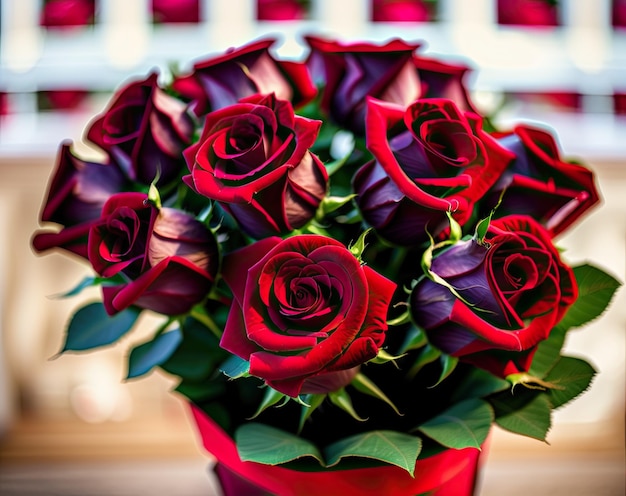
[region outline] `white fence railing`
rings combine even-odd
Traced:
[[[11,114],[0,118],[0,155],[31,153],[49,153],[63,137],[79,138],[87,116],[36,111],[38,91],[80,87],[92,91],[109,92],[130,76],[141,76],[154,67],[165,68],[174,61],[184,67],[197,58],[268,35],[280,38],[276,50],[281,57],[301,58],[305,48],[298,42],[304,33],[316,33],[345,40],[383,40],[393,37],[426,41],[425,52],[467,62],[477,69],[469,82],[481,105],[489,106],[504,92],[564,91],[581,94],[582,112],[564,115],[523,108],[524,117],[543,121],[557,129],[564,148],[573,153],[613,158],[626,156],[626,122],[613,112],[613,94],[626,92],[626,30],[613,29],[610,16],[611,0],[559,0],[561,25],[552,29],[533,30],[496,24],[496,0],[438,0],[438,21],[430,23],[375,23],[370,21],[371,2],[367,0],[312,0],[309,20],[294,22],[262,22],[256,20],[256,0],[200,0],[200,23],[180,25],[156,25],[151,22],[150,0],[96,0],[97,11],[94,25],[88,28],[68,31],[48,30],[39,26],[39,16],[43,0],[2,0],[0,15],[0,89],[10,101]],[[514,107],[500,115],[503,122],[520,117],[520,107]],[[96,112],[103,104],[102,97],[92,104]]]

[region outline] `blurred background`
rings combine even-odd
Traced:
[[[98,298],[97,290],[64,300],[54,298],[88,275],[88,269],[57,253],[38,258],[29,247],[60,141],[72,139],[80,156],[92,153],[82,142],[83,129],[90,119],[104,108],[114,90],[131,77],[142,77],[153,68],[190,68],[193,61],[263,36],[276,37],[276,56],[297,59],[307,56],[300,41],[303,35],[314,33],[349,41],[383,41],[395,36],[425,42],[421,52],[468,64],[474,69],[467,82],[477,106],[503,128],[520,121],[539,121],[554,130],[565,157],[585,162],[596,174],[604,202],[585,216],[572,233],[557,240],[572,264],[589,260],[625,281],[626,251],[626,0],[38,0],[2,0],[0,12],[0,494],[217,494],[207,473],[210,459],[199,449],[187,407],[171,391],[173,380],[158,373],[137,381],[123,382],[127,349],[145,338],[140,327],[115,346],[83,356],[69,354],[54,359],[62,344],[66,320],[85,300]],[[603,319],[575,332],[566,345],[570,355],[585,355],[599,371],[591,390],[556,415],[546,444],[512,436],[495,429],[481,484],[480,495],[563,494],[624,495],[624,441],[626,298],[622,289]]]

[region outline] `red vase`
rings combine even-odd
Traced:
[[[378,496],[382,495],[411,496],[427,493],[431,496],[470,496],[474,494],[481,451],[470,448],[459,450],[450,449],[428,458],[417,460],[414,478],[404,470],[394,466],[384,466],[371,468],[310,472],[300,472],[280,466],[273,466],[241,461],[234,442],[214,421],[198,408],[192,405],[192,412],[205,449],[214,456],[217,462],[215,472],[220,482],[224,496]]]

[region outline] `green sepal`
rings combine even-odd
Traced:
[[[365,241],[366,236],[373,230],[370,227],[362,232],[358,239],[352,244],[350,244],[349,249],[352,254],[361,262],[362,255],[367,245]]]
[[[351,382],[351,385],[358,391],[378,399],[388,404],[393,409],[396,414],[401,416],[403,415],[394,404],[384,393],[380,388],[362,373],[358,373]]]
[[[427,336],[425,332],[422,328],[416,326],[412,326],[406,334],[406,338],[404,343],[401,349],[402,352],[406,352],[424,347],[428,344],[428,340]]]
[[[251,420],[257,417],[264,411],[268,408],[276,404],[282,400],[289,400],[289,397],[282,393],[268,386],[264,389],[266,389],[264,397],[256,412],[250,417],[246,420]]]
[[[71,318],[61,353],[68,351],[82,351],[104,346],[114,343],[128,332],[132,328],[140,314],[139,310],[131,307],[110,316],[106,313],[104,306],[101,302],[95,302],[86,305],[78,310]]]
[[[588,389],[597,371],[588,363],[584,360],[567,356],[563,356],[550,371],[546,377],[546,381],[557,386],[549,391],[549,396],[553,409],[559,408],[577,397]]]
[[[327,396],[326,394],[305,394],[302,399],[304,403],[302,407],[301,412],[299,423],[298,432],[301,432],[305,425],[306,421],[319,406],[320,406]]]
[[[561,389],[563,388],[556,384],[532,375],[532,374],[524,372],[511,374],[505,378],[510,382],[514,388],[520,385],[529,389],[535,389],[543,391],[551,389]]]
[[[506,187],[501,193],[497,203],[490,212],[490,213],[487,217],[480,220],[476,225],[475,232],[473,237],[475,241],[479,244],[484,244],[484,239],[491,223],[491,221],[497,209],[500,205],[506,191]]]
[[[451,374],[454,370],[459,362],[458,357],[454,357],[448,354],[442,353],[439,358],[442,370],[440,376],[438,380],[434,385],[429,387],[433,388],[437,386]]]
[[[387,321],[387,325],[390,326],[397,326],[405,324],[410,322],[411,321],[410,312],[407,310],[403,312],[403,313],[396,317]]]
[[[130,379],[142,376],[148,373],[155,367],[160,365],[169,359],[181,343],[183,337],[180,328],[175,329],[159,334],[152,340],[139,345],[133,348],[130,353],[128,360],[128,371],[126,379]]]
[[[378,460],[405,469],[413,478],[418,455],[422,447],[422,440],[417,436],[390,430],[376,430],[354,435],[336,442],[326,447],[324,451],[328,467],[335,466],[345,457],[357,457]]]
[[[459,241],[463,235],[461,226],[453,217],[450,211],[446,212],[450,226],[449,241],[452,243]]]
[[[309,441],[298,436],[271,426],[254,422],[249,422],[243,424],[236,429],[234,437],[237,447],[239,456],[242,461],[250,461],[267,465],[277,465],[307,457],[312,457],[324,466],[323,457],[316,446]]]
[[[158,182],[160,175],[160,171],[157,171],[157,174],[155,178],[151,183],[148,190],[148,201],[158,209],[162,208],[161,198],[156,184]]]
[[[480,449],[487,437],[494,419],[494,412],[488,402],[478,399],[469,399],[455,405],[421,425],[416,429],[447,448],[461,449],[470,447]]]
[[[396,356],[390,354],[381,348],[378,352],[377,356],[369,361],[368,363],[382,364],[390,362],[394,362],[399,359],[405,356],[405,354],[400,355]]]
[[[420,370],[425,366],[435,361],[441,356],[442,352],[437,348],[433,346],[428,343],[423,347],[421,349],[418,356],[408,373],[408,377],[415,377]]]
[[[355,410],[353,406],[352,401],[349,395],[343,387],[341,389],[328,393],[328,397],[332,403],[343,410],[351,416],[356,420],[364,423],[367,419],[359,416]]]
[[[220,367],[220,371],[225,375],[231,379],[236,379],[249,376],[249,369],[250,365],[249,361],[245,360],[241,358],[236,355],[231,355],[226,361],[222,363]]]
[[[325,216],[339,209],[351,201],[354,197],[358,196],[355,194],[351,194],[346,196],[341,197],[337,196],[328,196],[324,197],[319,206],[315,218],[320,221]]]

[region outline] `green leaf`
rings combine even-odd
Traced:
[[[596,373],[595,369],[587,362],[581,359],[570,357],[561,357],[555,366],[550,370],[545,380],[558,387],[549,391],[550,402],[555,409],[560,407],[572,400],[587,390],[590,385],[592,380]]]
[[[530,369],[529,374],[536,377],[543,378],[559,359],[561,350],[565,341],[566,331],[564,327],[556,326],[550,333],[548,339],[540,342],[533,357]]]
[[[507,431],[544,441],[551,426],[551,412],[552,408],[548,397],[546,393],[517,388],[513,393],[507,393],[489,400],[496,413],[495,423]]]
[[[459,449],[470,447],[479,449],[488,436],[491,425],[494,419],[494,414],[492,408],[487,402],[477,399],[469,399],[457,404],[419,426],[418,430],[445,447]]]
[[[166,361],[160,364],[161,368],[171,374],[194,381],[206,378],[216,367],[222,355],[218,340],[211,330],[195,319],[187,318],[182,323],[181,330],[183,338],[180,344]]]
[[[130,308],[117,313],[113,316],[109,316],[106,312],[104,306],[100,301],[84,306],[75,313],[68,326],[66,338],[62,351],[81,351],[112,344],[128,332],[134,324],[139,314],[138,310]]]
[[[363,422],[367,420],[359,416],[354,409],[351,399],[349,395],[345,390],[345,388],[341,388],[341,389],[328,393],[328,397],[331,402],[343,410],[354,418],[355,420]]]
[[[419,437],[391,430],[378,430],[355,435],[336,442],[326,447],[325,452],[328,466],[337,465],[344,457],[359,457],[379,460],[400,467],[413,476],[417,459],[423,443]]]
[[[323,458],[317,447],[309,441],[287,432],[264,424],[251,422],[241,425],[235,432],[235,439],[239,455],[242,461],[250,461],[268,465],[276,465],[285,463],[305,457],[311,457],[323,464]]]
[[[511,383],[484,370],[476,368],[471,368],[466,374],[462,382],[455,388],[451,398],[452,402],[456,403],[466,399],[475,398],[480,398],[488,396],[495,393],[511,389]]]
[[[579,296],[558,325],[560,328],[568,329],[581,326],[593,320],[603,313],[609,304],[616,290],[621,284],[618,280],[597,267],[587,264],[573,268],[578,285],[579,291]]]
[[[220,367],[220,370],[227,376],[232,379],[235,379],[249,375],[249,362],[235,355],[231,355]]]
[[[270,407],[274,405],[283,399],[288,398],[285,394],[281,393],[270,387],[266,387],[265,395],[262,401],[257,410],[248,420],[251,420],[257,417],[265,410]]]
[[[75,296],[77,295],[85,289],[89,287],[95,286],[107,279],[98,277],[85,277],[80,283],[73,288],[66,292],[55,295],[54,294],[54,298],[65,298]]]
[[[127,379],[138,377],[146,374],[154,368],[164,362],[171,356],[182,341],[182,334],[179,328],[158,335],[154,339],[133,348],[130,354],[129,359]]]
[[[352,381],[351,385],[360,392],[378,399],[386,403],[394,410],[397,415],[402,415],[395,405],[384,393],[381,389],[362,373],[358,373]]]

